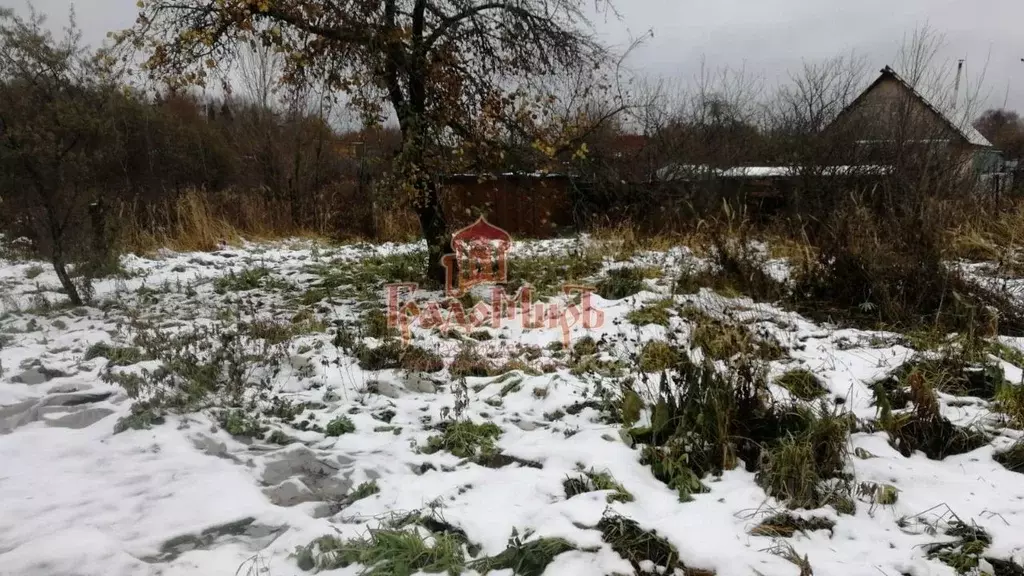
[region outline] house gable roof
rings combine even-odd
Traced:
[[[935,115],[956,134],[969,144],[974,146],[990,148],[994,146],[979,132],[972,125],[960,126],[947,115],[935,106],[889,66],[887,66],[881,70],[879,77],[845,108],[844,108],[830,125],[834,125],[849,112],[857,108],[862,100],[885,80],[894,80]]]

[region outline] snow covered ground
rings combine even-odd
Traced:
[[[93,307],[63,307],[55,274],[39,262],[0,262],[0,574],[23,576],[305,574],[300,548],[327,534],[347,541],[418,511],[460,531],[482,559],[504,552],[514,531],[526,541],[561,537],[575,549],[557,555],[542,573],[548,576],[632,575],[654,563],[632,564],[614,550],[597,526],[606,517],[623,517],[668,541],[693,574],[792,576],[802,570],[778,551],[792,549],[820,575],[955,575],[955,569],[927,554],[929,543],[953,540],[940,529],[955,517],[982,527],[991,538],[983,556],[1024,564],[1024,478],[992,458],[1021,438],[1021,432],[1004,427],[988,401],[939,394],[943,414],[957,425],[983,427],[991,440],[973,451],[933,461],[920,452],[906,458],[890,445],[885,432],[860,429],[851,435],[848,470],[857,486],[891,485],[899,498],[859,501],[853,514],[839,514],[832,506],[793,514],[834,522],[831,530],[798,531],[787,539],[751,534],[764,519],[786,510],[742,466],[703,480],[709,490],[687,502],[654,476],[620,426],[601,416],[600,394],[637,368],[628,362],[616,376],[575,369],[570,354],[560,349],[561,328],[509,323],[461,338],[414,325],[415,345],[439,355],[447,367],[434,373],[362,369],[356,357],[359,343],[374,348],[382,339],[355,330],[369,309],[384,304],[385,291],[363,283],[357,272],[367,259],[413,253],[413,245],[328,246],[294,242],[245,246],[213,253],[165,253],[156,258],[124,258],[127,277],[96,282]],[[827,327],[777,308],[710,292],[672,296],[672,280],[692,256],[682,248],[664,253],[637,253],[630,264],[657,268],[640,293],[618,300],[592,299],[605,321],[598,327],[572,326],[572,342],[590,335],[600,346],[597,362],[631,357],[648,341],[691,335],[693,320],[674,311],[688,307],[736,322],[776,339],[786,353],[769,363],[773,377],[796,367],[812,371],[827,388],[826,401],[866,422],[876,418],[872,384],[905,363],[914,352],[897,335]],[[164,421],[122,430],[118,422],[138,422],[124,384],[160,382],[160,360],[118,352],[125,346],[174,335],[205,334],[214,348],[233,349],[229,333],[240,326],[263,326],[264,343],[245,340],[246,377],[265,393],[232,423],[216,408],[165,416]],[[426,446],[452,416],[499,426],[496,448],[508,458],[492,467]],[[608,490],[566,496],[565,481],[582,470],[606,472],[634,498],[610,500]],[[470,346],[493,367],[516,359],[521,370],[488,376],[452,377],[451,364]],[[515,243],[513,257],[532,258],[578,250],[577,240]],[[667,325],[635,325],[626,318],[630,311],[672,297]],[[1021,385],[1021,366],[1001,361],[1006,380]],[[256,417],[266,430],[231,435]],[[354,564],[328,573],[361,574],[367,567]],[[771,395],[788,402],[791,393],[772,384]],[[338,421],[353,425],[339,435],[326,435]],[[532,573],[501,568],[495,575]],[[1005,346],[1021,348],[1024,342],[1003,339]],[[608,259],[604,269],[625,265]],[[298,416],[281,415],[298,405]],[[468,575],[482,571],[469,562]],[[979,568],[995,571],[984,559]]]

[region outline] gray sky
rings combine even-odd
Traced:
[[[802,60],[815,60],[854,51],[867,57],[873,71],[891,63],[905,36],[924,23],[947,36],[942,58],[953,68],[957,58],[964,58],[968,77],[985,72],[983,94],[989,107],[1006,105],[1024,114],[1024,2],[1017,0],[618,0],[617,5],[622,20],[604,19],[597,23],[603,35],[614,44],[627,45],[629,39],[653,30],[654,36],[632,53],[627,65],[636,71],[688,81],[698,72],[702,55],[710,67],[745,68],[748,72],[762,74],[769,85],[785,80],[788,71],[800,68]],[[50,25],[56,28],[65,23],[68,7],[73,3],[87,42],[95,45],[102,41],[107,30],[129,26],[135,15],[135,0],[34,0],[36,8],[50,16]],[[25,11],[26,0],[0,0],[0,5]]]

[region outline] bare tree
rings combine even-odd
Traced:
[[[271,45],[251,41],[242,43],[239,47],[238,62],[238,70],[242,85],[248,98],[261,110],[268,111],[274,108],[278,85],[283,71],[283,57],[277,53]]]

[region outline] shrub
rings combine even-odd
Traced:
[[[634,442],[641,445],[641,463],[651,466],[654,476],[678,492],[681,500],[686,501],[694,494],[706,491],[701,481],[706,475],[734,468],[741,459],[751,473],[761,468],[760,476],[784,498],[810,499],[807,492],[797,492],[792,485],[781,484],[792,476],[800,487],[813,482],[815,500],[824,500],[825,490],[812,480],[841,477],[847,450],[846,439],[852,426],[849,418],[833,414],[817,414],[807,408],[768,404],[764,368],[755,364],[735,363],[722,373],[709,359],[697,365],[684,356],[680,361],[661,374],[656,396],[647,407],[651,425],[628,430]],[[628,427],[637,421],[644,401],[641,395],[627,386],[620,397],[617,411]]]
[[[581,358],[585,356],[596,354],[599,352],[599,344],[595,339],[589,336],[583,336],[575,341],[572,346],[572,353],[575,358]]]
[[[996,403],[999,410],[1006,414],[1009,426],[1019,429],[1024,428],[1024,385],[1003,382],[999,387],[996,394]]]
[[[261,422],[257,416],[246,413],[240,410],[229,410],[221,412],[219,420],[222,428],[231,435],[254,438],[263,436],[268,429]]]
[[[168,411],[184,413],[212,406],[245,406],[248,411],[259,394],[268,390],[284,359],[284,350],[261,341],[245,342],[236,331],[217,325],[198,325],[190,331],[173,333],[136,325],[131,328],[135,332],[134,341],[142,350],[142,357],[160,361],[160,368],[153,371],[143,369],[141,375],[106,374],[104,379],[121,385],[132,400],[145,401],[156,414]]]
[[[396,329],[388,326],[388,320],[387,315],[384,311],[374,308],[364,312],[361,317],[363,333],[366,336],[382,339],[398,335]]]
[[[816,318],[839,318],[863,327],[894,326],[909,329],[917,327],[937,327],[948,332],[973,333],[980,329],[989,330],[993,319],[987,312],[991,306],[998,310],[999,329],[1015,333],[1024,332],[1024,317],[1019,307],[1009,298],[970,281],[957,271],[949,269],[944,262],[945,232],[959,216],[948,201],[933,198],[933,194],[914,189],[903,191],[895,204],[884,207],[870,206],[864,199],[854,198],[831,211],[811,231],[811,241],[818,249],[817,257],[800,262],[793,275],[794,288],[789,301],[797,310]]]
[[[250,337],[264,340],[270,345],[282,344],[288,342],[297,335],[301,334],[305,327],[288,322],[275,321],[270,319],[262,319],[240,325],[241,327]]]

